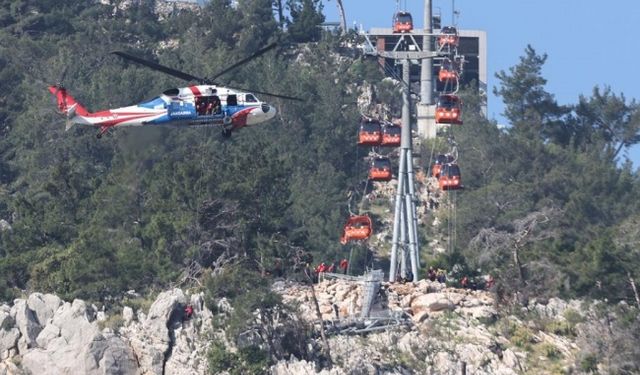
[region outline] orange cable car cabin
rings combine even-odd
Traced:
[[[439,72],[438,77],[439,81],[444,82],[444,81],[458,79],[458,73],[453,63],[449,58],[445,58],[442,62]]]
[[[379,157],[372,160],[369,172],[368,178],[373,181],[390,181],[392,178],[392,172],[391,163],[389,158],[383,157]]]
[[[432,176],[432,177],[439,178],[442,168],[443,165],[450,163],[452,163],[454,159],[451,155],[439,154],[435,159],[435,160],[431,168]]]
[[[393,33],[405,33],[413,31],[413,24],[412,17],[410,13],[405,11],[400,11],[395,13],[393,19]]]
[[[376,146],[381,144],[382,138],[382,129],[379,121],[371,119],[363,119],[360,124],[360,127],[358,137],[358,145],[371,146]]]
[[[372,222],[368,215],[362,215],[360,216],[351,216],[347,221],[344,227],[343,234],[340,239],[341,244],[346,245],[348,241],[353,241],[366,240],[371,236],[372,232]]]
[[[447,124],[455,124],[462,125],[463,123],[461,119],[461,102],[459,98],[455,95],[449,94],[445,94],[440,96],[436,105],[436,111],[435,115],[436,123]]]
[[[442,28],[439,36],[438,37],[438,44],[441,48],[447,46],[454,47],[458,47],[459,40],[458,33],[456,28],[451,26],[447,26]]]
[[[382,130],[382,140],[380,145],[386,147],[399,147],[401,144],[401,126],[397,125],[390,124],[386,124]]]
[[[457,164],[453,163],[444,164],[440,173],[439,180],[439,186],[441,190],[456,190],[462,188],[460,170]]]

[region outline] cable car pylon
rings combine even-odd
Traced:
[[[413,166],[410,115],[410,100],[409,85],[403,85],[403,100],[400,158],[399,163],[398,184],[396,194],[393,233],[390,266],[389,281],[393,282],[397,280],[398,252],[400,249],[400,277],[404,279],[418,280],[419,250],[415,201],[414,175]],[[408,59],[402,59],[403,71],[403,81],[409,82],[409,73],[410,63]],[[407,271],[407,259],[411,262],[411,275]]]

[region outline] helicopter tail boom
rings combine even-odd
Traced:
[[[88,110],[74,99],[71,95],[68,94],[65,88],[58,86],[49,86],[48,88],[51,93],[56,97],[57,104],[57,108],[60,113],[65,115],[70,118],[71,118],[77,115],[86,116],[90,114]]]

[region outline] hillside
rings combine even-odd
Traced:
[[[446,313],[413,313],[409,330],[329,339],[340,362],[334,370],[325,356],[312,309],[306,310],[307,267],[352,256],[350,274],[361,275],[366,269],[388,269],[389,231],[394,182],[367,184],[367,152],[355,144],[361,114],[400,117],[400,82],[382,75],[375,59],[362,57],[355,32],[343,36],[321,30],[322,10],[319,0],[241,0],[237,9],[224,0],[212,0],[206,7],[172,7],[152,1],[4,1],[0,9],[0,300],[2,357],[34,358],[46,345],[36,341],[47,326],[46,318],[31,332],[21,324],[17,308],[26,317],[31,293],[54,294],[57,306],[46,313],[85,316],[91,332],[118,346],[129,328],[143,326],[160,291],[189,290],[215,317],[190,338],[217,338],[198,352],[210,372],[257,373],[294,366],[326,371],[349,371],[378,357],[377,370],[420,372],[466,362],[471,372],[597,371],[622,374],[640,371],[637,352],[627,344],[640,338],[637,283],[640,277],[640,175],[624,157],[624,148],[640,142],[640,105],[609,87],[597,88],[574,104],[560,106],[546,89],[542,71],[547,57],[528,45],[517,65],[497,75],[497,94],[504,100],[509,127],[501,128],[483,114],[484,95],[472,87],[462,88],[464,125],[452,127],[465,189],[456,193],[438,191],[429,175],[432,156],[449,148],[443,139],[416,142],[422,276],[430,266],[447,271],[447,287],[435,292],[424,279],[407,286],[387,285],[385,289],[403,296],[396,305],[400,310],[412,309],[418,294],[444,293]],[[241,129],[225,140],[218,128],[115,128],[97,140],[97,129],[78,125],[66,131],[46,85],[60,83],[91,111],[138,103],[188,83],[119,59],[109,52],[124,51],[202,77],[209,77],[274,41],[278,48],[215,80],[229,86],[301,97],[301,102],[255,94],[279,111],[268,123]],[[346,217],[353,211],[370,213],[374,221],[374,236],[368,243],[343,246],[338,242]],[[390,338],[410,345],[428,341],[426,352],[383,352]],[[490,275],[496,283],[489,293],[456,290],[465,276],[480,285]],[[492,315],[475,317],[463,305],[473,298]],[[104,309],[107,332],[87,312],[92,304]],[[508,353],[508,364],[484,344],[490,341]],[[246,345],[246,333],[263,324],[259,339]],[[349,358],[349,348],[364,340],[362,355]],[[291,322],[282,329],[267,329],[284,316]],[[456,333],[477,330],[478,342]],[[601,346],[587,346],[606,328]],[[434,329],[442,335],[443,347],[430,338]],[[529,316],[551,304],[553,313]],[[464,350],[481,351],[485,364]],[[567,303],[579,315],[564,316]],[[367,339],[380,352],[367,353]],[[321,306],[327,320],[334,307]],[[233,361],[248,365],[230,371]],[[329,296],[331,284],[319,284]],[[288,345],[268,341],[276,337]]]
[[[304,332],[319,327],[309,287],[300,283],[279,281],[272,287],[290,308],[297,308],[300,314],[268,318],[253,316],[261,324],[244,331],[235,344],[226,340],[224,331],[217,322],[232,319],[236,312],[225,298],[209,302],[203,293],[190,294],[178,288],[161,293],[146,307],[134,304],[136,294],[128,294],[131,299],[119,313],[78,300],[68,303],[53,295],[36,293],[15,301],[13,306],[0,305],[0,374],[56,374],[69,373],[100,374],[123,374],[262,373],[285,374],[342,374],[351,373],[374,374],[457,374],[464,369],[473,374],[568,373],[628,373],[634,366],[628,359],[639,354],[632,335],[625,333],[632,308],[622,304],[606,314],[602,309],[602,302],[592,303],[554,299],[533,302],[527,307],[509,314],[499,313],[492,293],[451,288],[437,282],[423,281],[413,284],[383,284],[383,297],[374,306],[374,317],[390,310],[390,319],[372,325],[373,318],[357,323],[361,308],[362,284],[338,280],[325,280],[315,286],[330,351],[328,358],[318,333],[305,337]],[[268,358],[251,350],[254,345],[267,345],[277,359],[268,367]],[[187,304],[194,307],[193,317],[186,318],[182,311]],[[338,305],[337,318],[332,307]],[[607,329],[612,334],[601,335]],[[329,357],[333,366],[327,366]]]

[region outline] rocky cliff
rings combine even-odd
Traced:
[[[335,366],[330,370],[322,370],[321,374],[363,373],[372,374],[427,374],[460,374],[463,366],[468,374],[554,373],[572,368],[578,348],[571,338],[541,329],[531,322],[524,322],[514,316],[499,319],[492,293],[487,292],[450,288],[441,283],[422,280],[416,283],[398,284],[383,284],[376,307],[404,314],[411,320],[409,326],[361,335],[333,335],[328,339]],[[323,320],[345,319],[359,312],[362,289],[360,285],[342,281],[323,281],[316,286],[316,293]],[[575,301],[568,303],[559,299],[553,299],[544,303],[535,303],[523,313],[536,317],[548,326],[559,326],[567,322],[565,314],[580,311],[579,303]],[[302,316],[310,321],[316,320],[310,301],[310,289],[296,284],[281,283],[274,286],[286,300],[299,305]],[[272,369],[274,374],[312,373],[316,366],[304,361],[293,360],[279,363]]]
[[[361,307],[362,286],[358,282],[342,280],[324,280],[314,286],[334,365],[324,369],[311,357],[303,360],[292,357],[275,364],[267,371],[274,374],[423,374],[460,374],[463,366],[468,374],[556,373],[573,369],[579,349],[576,344],[577,336],[571,329],[582,320],[578,301],[567,302],[557,299],[531,305],[516,315],[499,315],[490,292],[457,289],[426,280],[404,284],[383,284],[372,314],[387,314],[404,319],[406,324],[361,334],[347,333],[330,327],[369,324],[357,320]],[[189,295],[178,288],[159,294],[146,312],[125,306],[119,313],[110,315],[81,300],[66,302],[54,295],[36,293],[0,307],[0,374],[208,374],[207,352],[211,338],[217,334],[211,325],[215,315],[205,307],[203,293]],[[300,318],[319,329],[320,325],[308,285],[282,281],[272,286],[290,306],[297,306]],[[189,302],[194,308],[193,318],[185,321],[182,310]],[[309,347],[320,348],[320,338],[315,342]]]
[[[109,317],[103,312],[81,300],[66,303],[55,295],[35,293],[24,299],[16,299],[12,306],[0,305],[0,374],[152,374],[189,374],[206,372],[206,363],[203,359],[207,350],[206,335],[210,334],[213,314],[205,307],[202,294],[186,295],[179,288],[159,294],[147,313],[140,311],[136,313],[129,307],[124,307],[121,314]],[[183,307],[190,302],[194,309],[193,319],[183,320]]]

